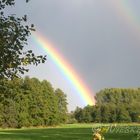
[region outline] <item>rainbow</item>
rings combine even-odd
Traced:
[[[76,90],[77,92],[78,90],[79,95],[87,105],[95,105],[95,102],[94,95],[85,84],[82,80],[80,76],[78,74],[74,69],[58,50],[42,35],[38,33],[34,33],[33,36],[33,38],[40,48],[44,49],[44,50],[47,54],[48,55],[51,57],[55,64],[59,67],[62,72],[69,80],[72,84]]]
[[[137,36],[139,40],[140,30],[140,21],[135,12],[129,0],[109,0],[109,3],[112,4],[110,5],[114,7],[114,10],[116,10],[116,12],[124,22],[126,25],[127,26],[130,28],[133,33],[137,35]]]

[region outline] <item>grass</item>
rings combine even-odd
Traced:
[[[99,127],[102,125],[98,124],[74,124],[72,125],[64,125],[54,128],[42,128],[18,129],[5,130],[3,129],[0,130],[0,140],[91,140],[92,138],[92,127]],[[111,130],[113,131],[109,131],[104,134],[105,138],[105,140],[137,140],[137,130],[140,130],[140,126],[138,125],[134,125],[123,124],[119,125],[118,125]],[[109,124],[107,124],[106,127],[109,127]]]

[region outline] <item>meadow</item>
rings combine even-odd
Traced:
[[[51,128],[31,128],[25,129],[27,128],[19,129],[0,129],[0,140],[91,140],[92,138],[92,131],[97,128],[102,127],[102,125],[98,124],[74,124],[72,125],[64,125],[59,127]],[[138,135],[140,128],[140,126],[138,125],[117,125],[117,126],[113,128],[112,126],[110,130],[109,130],[104,133],[105,140],[136,140],[139,138]],[[109,128],[110,127],[108,124],[103,127]]]

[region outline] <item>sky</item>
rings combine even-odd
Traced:
[[[131,88],[140,87],[140,25],[140,0],[116,0],[118,1],[110,0],[32,0],[27,4],[25,4],[24,0],[16,0],[16,6],[9,10],[9,12],[15,12],[19,16],[27,14],[29,23],[34,23],[37,31],[46,37],[49,41],[53,43],[55,47],[63,55],[67,62],[71,64],[77,73],[86,84],[91,90],[94,94],[102,89],[107,88]],[[86,105],[85,104],[73,86],[64,74],[44,50],[37,46],[37,45],[31,37],[28,41],[28,49],[32,49],[37,54],[47,54],[47,59],[46,63],[41,65],[37,67],[33,66],[30,67],[30,72],[26,74],[32,77],[36,77],[41,80],[45,79],[51,82],[54,88],[61,88],[67,95],[69,105],[68,106],[69,110],[74,110],[78,106],[82,107]]]

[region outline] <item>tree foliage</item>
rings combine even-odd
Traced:
[[[36,78],[32,78],[26,77],[25,79],[15,78],[12,80],[1,79],[0,82],[0,108],[1,106],[0,113],[0,127],[17,127],[15,128],[34,126],[47,126],[54,125],[62,123],[65,123],[67,120],[67,103],[66,96],[62,90],[58,89],[54,90],[52,86],[48,81],[44,80],[45,81],[40,81]]]
[[[96,94],[96,101],[97,101],[95,106],[87,106],[83,108],[77,108],[74,112],[75,119],[79,122],[96,122],[103,123],[122,122],[140,122],[140,99],[140,90],[138,89],[125,89],[114,88],[110,89],[105,89]]]
[[[44,63],[46,59],[46,56],[37,56],[31,51],[33,50],[29,50],[23,51],[26,49],[24,49],[27,44],[27,40],[30,35],[31,35],[31,31],[35,31],[34,26],[33,24],[29,25],[27,25],[27,15],[25,15],[22,17],[16,17],[16,14],[11,14],[6,16],[4,11],[7,6],[11,6],[15,5],[15,0],[0,0],[0,78],[4,78],[4,77],[8,78],[12,78],[16,76],[19,76],[19,74],[23,74],[28,71],[28,68],[26,66],[31,64],[36,65],[37,65],[40,63]],[[28,2],[28,0],[25,1]]]

